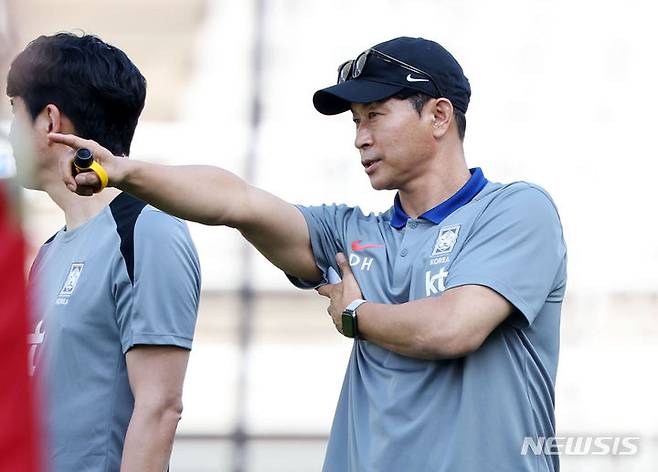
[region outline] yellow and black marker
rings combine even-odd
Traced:
[[[100,181],[100,187],[94,192],[96,193],[102,191],[107,186],[108,180],[108,176],[104,168],[99,163],[94,160],[92,152],[86,148],[81,148],[76,151],[73,163],[74,170],[74,174],[91,171],[97,175]]]

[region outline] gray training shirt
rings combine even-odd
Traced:
[[[516,312],[492,332],[477,351],[458,359],[431,361],[402,356],[362,339],[355,341],[336,410],[324,464],[324,472],[555,472],[559,470],[558,456],[521,454],[524,438],[555,437],[554,410],[554,388],[558,358],[560,312],[566,285],[566,250],[558,213],[547,192],[534,185],[521,182],[505,185],[486,181],[480,169],[473,169],[471,179],[452,198],[414,220],[406,216],[396,196],[395,206],[384,213],[364,215],[360,209],[339,205],[299,207],[306,219],[317,264],[326,276],[329,266],[336,270],[335,253],[345,253],[366,300],[378,303],[397,304],[429,297],[440,297],[445,290],[467,284],[485,285],[499,293],[516,307]],[[293,279],[297,287],[310,288],[310,283]]]
[[[200,292],[200,272],[197,254],[185,223],[125,194],[120,194],[92,220],[70,231],[61,230],[42,247],[33,265],[30,278],[32,291],[38,302],[34,309],[35,321],[29,338],[32,370],[41,378],[46,402],[44,419],[49,441],[49,461],[52,472],[116,472],[120,467],[124,440],[134,403],[128,380],[125,358],[126,351],[137,345],[165,345],[191,349]]]

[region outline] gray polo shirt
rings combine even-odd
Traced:
[[[46,403],[44,424],[47,428],[49,444],[49,460],[52,472],[113,472],[119,470],[126,431],[133,411],[134,399],[129,385],[125,359],[125,353],[135,345],[165,345],[191,349],[200,291],[200,272],[197,254],[185,223],[125,194],[120,194],[92,220],[71,231],[61,230],[42,247],[32,267],[30,282],[37,301],[33,328],[29,336],[31,369],[42,379]]]
[[[477,351],[457,359],[431,361],[402,356],[365,340],[355,340],[333,422],[323,471],[328,472],[484,472],[557,471],[560,467],[556,456],[521,454],[524,439],[555,436],[554,389],[558,357],[560,312],[566,284],[566,250],[558,213],[548,193],[533,184],[519,182],[507,185],[488,182],[477,168],[465,186],[453,197],[415,220],[407,217],[396,198],[395,205],[385,213],[364,215],[360,209],[339,205],[299,207],[306,219],[318,267],[326,274],[330,266],[336,270],[335,253],[345,252],[365,299],[376,303],[397,304],[441,295],[450,288],[472,284],[490,287],[516,306],[516,312],[492,332]],[[310,283],[292,279],[299,287],[310,288]]]

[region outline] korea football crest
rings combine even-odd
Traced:
[[[62,305],[68,304],[68,299],[74,292],[77,286],[84,264],[83,262],[77,262],[72,264],[70,270],[62,288],[61,289],[55,304]]]
[[[458,237],[459,232],[461,225],[452,225],[439,228],[439,233],[431,256],[437,256],[450,253],[453,249]]]

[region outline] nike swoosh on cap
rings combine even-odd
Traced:
[[[407,81],[412,82],[429,82],[429,79],[421,78],[415,78],[410,75],[412,74],[408,74],[406,78]]]
[[[375,244],[369,243],[365,244],[361,244],[361,240],[356,240],[351,243],[351,249],[356,252],[366,249],[373,248],[381,248],[385,246],[382,244]]]

